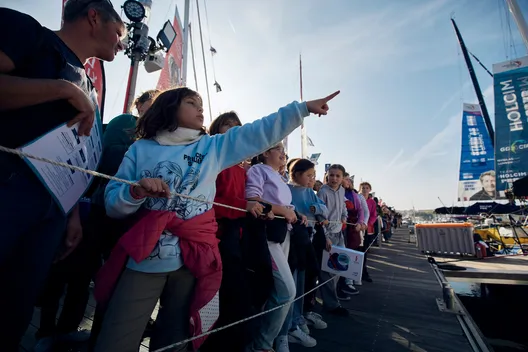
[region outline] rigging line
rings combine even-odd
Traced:
[[[504,26],[504,17],[508,16],[507,11],[504,5],[504,1],[502,0],[497,0],[499,9],[499,14],[501,29],[503,49],[504,49],[505,59],[508,60],[509,58],[508,52],[508,47],[506,37],[506,32]]]
[[[208,16],[207,3],[206,5],[207,1],[206,0],[202,0],[204,1],[204,9],[206,21],[207,28],[209,36],[208,37],[210,47],[211,45],[211,34],[209,22]]]
[[[116,105],[119,101],[119,99],[117,99],[118,95],[119,97],[124,88],[126,88],[125,81],[128,77],[129,72],[127,71],[125,71],[123,77],[119,86],[119,88],[115,97],[114,100],[112,107],[112,109],[113,111],[116,106]]]
[[[511,24],[511,16],[509,13],[509,11],[506,12],[507,16],[507,22],[509,34],[510,48],[510,52],[513,52],[514,58],[518,58],[515,42],[512,31]]]
[[[468,51],[470,55],[474,58],[485,71],[493,78],[493,75],[484,65],[472,52]]]
[[[208,102],[209,114],[210,118],[210,122],[212,122],[212,114],[210,97],[209,88],[208,77],[207,72],[207,68],[205,54],[203,42],[203,36],[202,29],[200,12],[199,5],[199,0],[196,0],[196,4],[198,19],[200,38],[201,47],[203,60],[204,70],[205,76],[206,90]]]
[[[171,2],[170,2],[166,12],[165,18],[168,18],[170,11],[171,8],[174,3],[175,0],[171,0]]]
[[[208,37],[210,49],[211,49],[212,48],[211,39],[211,33],[209,21],[208,17],[207,2],[206,0],[202,0],[204,1],[204,7],[206,22],[207,29],[208,33]],[[210,50],[212,67],[213,75],[213,77],[216,83],[216,77],[214,61],[214,55],[213,51]]]
[[[194,77],[196,89],[197,93],[198,91],[198,87],[197,74],[195,61],[194,48],[192,36],[191,23],[188,24],[189,37],[191,49],[191,53],[193,70]]]

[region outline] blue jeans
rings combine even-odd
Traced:
[[[2,312],[2,321],[7,322],[0,330],[0,340],[5,351],[18,350],[18,345],[30,322],[33,312],[33,308],[42,285],[48,273],[57,250],[63,237],[66,226],[66,217],[55,203],[51,196],[22,160],[4,155],[0,155],[0,281],[4,287],[0,290],[0,312]]]
[[[265,305],[266,310],[282,305],[294,299],[296,293],[295,284],[288,263],[287,259],[280,244],[268,241],[268,246],[272,261],[274,285],[271,295]],[[272,349],[274,340],[278,335],[288,314],[289,306],[287,305],[283,307],[266,314],[261,317],[260,328],[255,337],[250,350],[255,351],[268,350]]]
[[[300,325],[305,324],[305,320],[303,316],[303,299],[297,299],[290,307],[288,314],[284,323],[278,336],[283,336],[287,335],[290,330],[294,330]],[[296,298],[304,294],[305,282],[305,270],[295,270],[293,273],[293,277],[296,287]]]

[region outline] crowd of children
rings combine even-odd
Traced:
[[[140,181],[135,188],[117,181],[97,182],[86,206],[86,235],[80,247],[65,261],[54,265],[40,303],[42,314],[36,351],[50,351],[57,342],[88,339],[92,351],[136,351],[144,337],[150,337],[150,349],[155,350],[265,311],[272,310],[257,318],[171,349],[179,352],[191,348],[203,351],[289,351],[290,342],[313,348],[318,343],[310,334],[310,329],[325,329],[328,325],[316,310],[316,286],[323,303],[323,313],[346,317],[349,313],[340,303],[359,293],[356,286],[373,281],[367,271],[366,252],[378,235],[389,233],[390,223],[381,219],[391,214],[371,196],[371,184],[362,182],[359,193],[354,187],[354,180],[340,164],[331,165],[321,181],[317,180],[314,162],[306,159],[288,159],[281,140],[311,112],[325,114],[332,96],[309,103],[293,103],[265,118],[244,126],[235,112],[224,113],[214,120],[208,130],[203,129],[203,110],[200,95],[187,88],[177,88],[165,92],[147,91],[135,101],[139,117],[126,114],[114,118],[105,128],[103,157],[100,169],[119,178]],[[331,250],[332,245],[365,252],[362,281],[351,281],[321,270],[322,252]],[[76,331],[87,303],[89,282],[95,280],[96,313],[91,331]],[[67,284],[68,292],[59,324],[54,321],[62,291]],[[150,317],[159,301],[159,310],[155,321]],[[80,275],[74,275],[78,267],[85,268]],[[86,261],[82,266],[67,263]],[[178,197],[172,193],[182,194],[193,198]]]
[[[3,349],[15,352],[31,320],[34,305],[42,308],[35,351],[53,351],[65,343],[86,342],[90,351],[137,351],[144,338],[150,337],[150,350],[253,351],[288,351],[290,342],[313,348],[317,343],[309,331],[328,327],[317,306],[316,291],[320,293],[325,314],[348,316],[348,311],[339,303],[358,293],[356,286],[372,281],[364,266],[362,280],[345,280],[321,270],[322,255],[336,245],[366,252],[382,232],[386,241],[390,240],[391,211],[371,197],[371,185],[362,182],[359,194],[343,165],[332,165],[320,181],[316,179],[315,166],[309,159],[288,159],[281,141],[311,114],[327,115],[329,103],[339,92],[317,100],[291,103],[266,117],[244,125],[233,111],[219,116],[207,130],[204,126],[202,99],[198,93],[183,87],[160,92],[154,89],[143,94],[134,103],[139,115],[123,114],[111,120],[102,137],[102,157],[97,171],[130,182],[97,178],[82,200],[75,199],[70,212],[62,211],[30,167],[17,156],[0,153],[0,215],[3,225],[0,250],[0,279],[10,284],[0,291],[0,307],[6,324],[0,331]],[[0,26],[7,34],[0,43],[0,111],[6,124],[0,134],[0,145],[15,150],[67,123],[79,137],[88,135],[94,121],[95,106],[90,98],[95,92],[83,65],[90,56],[111,62],[123,47],[121,40],[127,28],[109,1],[68,0],[64,7],[64,23],[60,31],[51,31],[26,14],[0,7]],[[80,329],[93,282],[96,305],[91,331]],[[57,315],[64,290],[66,294],[59,320]],[[235,324],[217,333],[211,330]],[[261,312],[257,318],[238,322]],[[152,314],[159,303],[158,313],[153,320]]]

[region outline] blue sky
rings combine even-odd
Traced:
[[[450,206],[456,199],[460,152],[462,103],[477,101],[449,19],[453,13],[467,46],[490,70],[493,63],[527,54],[514,21],[506,14],[503,0],[378,0],[374,1],[340,0],[297,0],[293,1],[225,0],[207,1],[208,23],[205,19],[203,0],[200,0],[205,45],[207,50],[210,40],[218,53],[214,58],[215,76],[224,91],[215,93],[211,56],[206,52],[213,115],[229,110],[237,111],[245,123],[275,111],[281,106],[299,98],[299,79],[298,56],[302,51],[304,99],[318,98],[339,89],[343,92],[333,101],[328,117],[308,117],[306,123],[308,134],[315,144],[309,151],[322,153],[317,172],[322,176],[324,163],[341,163],[359,180],[369,180],[376,194],[399,209],[420,208],[434,208],[442,205],[437,197]],[[122,54],[113,62],[106,65],[107,89],[105,122],[122,112],[129,62]],[[31,14],[45,26],[54,29],[60,26],[61,0],[3,0],[2,5]],[[183,0],[154,0],[150,22],[151,35],[155,35],[167,19],[172,20],[176,5],[183,21]],[[199,93],[206,99],[205,85],[194,0],[191,9]],[[492,79],[475,63],[475,68],[493,118]],[[141,67],[137,92],[155,87],[159,73],[148,74]],[[298,156],[300,152],[300,133],[296,130],[289,138],[290,156]],[[195,89],[192,66],[189,60],[188,85]],[[528,2],[518,1],[527,19]],[[124,1],[114,0],[114,7],[119,8]]]

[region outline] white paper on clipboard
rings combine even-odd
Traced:
[[[96,104],[95,120],[89,136],[78,136],[79,123],[69,128],[65,123],[21,148],[23,152],[44,158],[61,162],[91,170],[96,170],[100,162],[102,151],[102,125],[99,110]],[[88,189],[93,180],[94,176],[67,168],[28,158],[23,158],[52,195],[65,214],[69,212]],[[92,94],[91,99],[97,104],[96,94]]]

